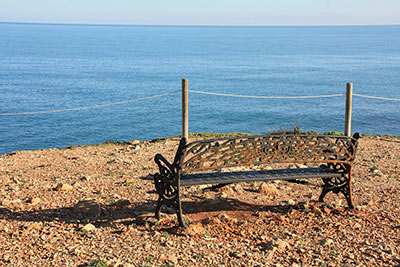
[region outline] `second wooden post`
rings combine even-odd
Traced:
[[[347,83],[346,88],[346,97],[345,124],[345,136],[351,136],[351,126],[352,108],[352,98],[353,84],[351,83]]]
[[[182,137],[186,138],[187,140],[188,136],[188,80],[186,79],[182,79]]]

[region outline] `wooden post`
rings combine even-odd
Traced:
[[[351,125],[352,107],[352,98],[353,84],[351,83],[347,83],[346,88],[346,100],[345,127],[345,136],[351,136]]]
[[[188,136],[188,80],[186,79],[182,79],[182,137],[186,138],[187,140]]]

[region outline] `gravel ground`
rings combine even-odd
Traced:
[[[320,193],[322,183],[318,180],[309,180],[306,185],[282,181],[265,184],[251,183],[231,185],[215,191],[203,191],[200,186],[183,189],[183,208],[186,220],[190,222],[186,229],[177,227],[176,216],[166,209],[162,216],[162,221],[156,222],[153,217],[156,197],[151,175],[158,171],[152,157],[159,152],[172,159],[177,147],[177,138],[154,142],[141,142],[135,141],[125,144],[110,144],[31,151],[21,151],[0,156],[0,266],[400,266],[400,209],[398,203],[400,195],[400,137],[362,137],[360,141],[354,169],[354,198],[357,209],[347,211],[345,199],[340,195],[328,194],[324,203],[315,202]]]

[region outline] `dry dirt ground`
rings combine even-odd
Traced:
[[[176,227],[176,215],[164,213],[160,222],[156,222],[153,217],[156,196],[150,174],[158,172],[152,157],[158,152],[173,158],[177,145],[177,138],[156,142],[132,142],[128,144],[113,144],[18,152],[0,156],[0,266],[400,266],[400,138],[390,137],[365,137],[360,140],[354,173],[354,197],[357,210],[347,210],[343,196],[329,193],[324,203],[315,202],[321,190],[321,180],[311,180],[306,184],[279,182],[268,183],[260,193],[260,183],[231,185],[216,191],[204,191],[199,187],[192,187],[184,190],[183,207],[185,218],[190,223],[186,229]]]

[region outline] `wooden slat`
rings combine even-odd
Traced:
[[[183,186],[199,185],[206,184],[216,184],[231,183],[246,182],[257,181],[280,180],[308,179],[315,178],[342,177],[341,173],[334,172],[325,168],[299,168],[297,169],[285,169],[271,170],[251,171],[229,172],[218,172],[208,173],[190,174],[182,176],[180,184]]]

